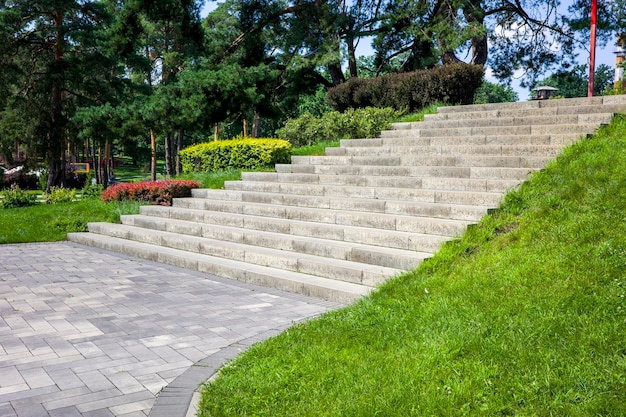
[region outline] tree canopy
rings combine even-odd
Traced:
[[[490,67],[495,76],[506,83],[518,69],[526,72],[522,82],[529,87],[550,70],[557,70],[553,78],[563,79],[566,73],[579,74],[576,53],[588,31],[588,2],[576,0],[565,11],[556,0],[225,0],[203,20],[199,15],[201,0],[0,0],[0,151],[4,160],[13,162],[16,144],[26,148],[33,161],[45,160],[49,170],[48,186],[63,185],[67,162],[81,152],[91,158],[102,148],[139,156],[138,149],[151,149],[154,176],[157,151],[166,158],[167,173],[176,174],[178,150],[199,136],[208,137],[218,124],[241,125],[245,133],[248,120],[252,121],[251,134],[270,133],[284,120],[310,108],[322,110],[324,90],[356,78],[425,69],[462,61]],[[626,28],[625,0],[600,2],[599,40],[604,43]],[[357,50],[360,43],[371,43],[375,54],[370,57],[357,57]],[[509,93],[490,88],[486,100]]]

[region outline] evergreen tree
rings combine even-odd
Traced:
[[[0,67],[8,69],[3,76],[3,88],[9,90],[9,98],[4,100],[4,111],[18,112],[22,120],[29,120],[28,125],[22,124],[14,134],[19,134],[30,142],[31,148],[44,154],[48,165],[47,192],[51,187],[65,184],[66,163],[65,152],[71,142],[70,116],[74,108],[81,103],[95,100],[107,92],[111,74],[115,74],[115,62],[103,53],[104,31],[112,19],[103,3],[65,0],[33,1],[17,0],[0,4],[0,35],[4,41],[0,58]]]

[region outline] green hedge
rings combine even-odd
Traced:
[[[363,109],[349,109],[342,113],[335,111],[328,112],[319,117],[307,113],[296,119],[291,119],[287,121],[284,127],[278,130],[277,134],[286,139],[295,147],[308,146],[325,141],[334,141],[342,139],[349,139],[377,137],[383,129],[391,129],[391,122],[399,117],[400,113],[390,108],[381,109],[371,107]]]
[[[215,172],[228,169],[254,169],[272,166],[277,163],[284,163],[289,162],[291,151],[291,145],[287,140],[265,138],[261,139],[249,139],[239,138],[230,140],[216,141],[198,144],[182,150],[180,154],[184,173],[201,172]]]
[[[368,79],[352,78],[340,85],[330,89],[328,93],[328,102],[334,109],[342,112],[350,108],[376,107],[381,108],[390,107],[400,111],[414,112],[435,103],[464,104],[470,104],[477,89],[482,85],[483,77],[483,67],[478,65],[458,64],[440,66],[430,70],[425,70],[408,73],[394,74]]]

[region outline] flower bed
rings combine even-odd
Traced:
[[[172,206],[172,198],[190,197],[192,189],[201,187],[201,182],[190,180],[167,180],[165,181],[150,181],[135,183],[125,183],[117,184],[108,188],[103,192],[101,197],[104,202],[130,200],[134,200],[148,202],[154,205]]]

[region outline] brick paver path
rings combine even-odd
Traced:
[[[223,362],[254,341],[276,333],[299,321],[316,316],[340,305],[240,283],[65,242],[36,244],[0,245],[0,416],[38,417],[43,416],[127,416],[166,415],[172,417],[183,417],[194,387]]]

